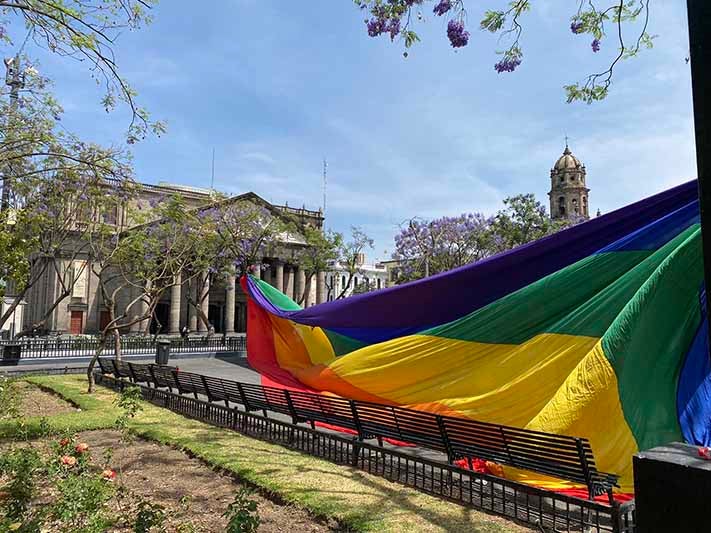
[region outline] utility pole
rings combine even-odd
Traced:
[[[323,162],[323,215],[325,219],[326,205],[326,197],[327,175],[327,161],[324,157]]]
[[[711,326],[711,300],[708,296],[708,292],[711,288],[711,177],[709,173],[711,169],[711,72],[708,67],[711,63],[711,2],[707,0],[687,0],[690,53],[696,148],[700,214],[702,235],[705,285],[707,292],[706,304],[707,320]]]
[[[213,146],[212,155],[211,178],[211,183],[210,188],[214,193],[214,188],[215,168],[215,149]]]
[[[21,68],[19,53],[13,58],[6,58],[4,62],[6,70],[6,75],[5,82],[10,88],[10,111],[8,114],[6,124],[6,137],[11,135],[12,124],[16,112],[19,106],[19,91],[25,86],[25,75]],[[4,170],[2,189],[2,194],[0,202],[0,211],[4,211],[9,207],[10,193],[11,170],[8,164]]]

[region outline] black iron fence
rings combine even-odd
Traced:
[[[360,441],[376,438],[382,443],[383,438],[394,439],[446,454],[449,464],[461,459],[467,460],[471,470],[473,457],[519,468],[587,485],[590,497],[608,493],[609,502],[614,505],[612,487],[616,485],[617,476],[600,472],[596,468],[592,450],[587,439],[541,432],[437,414],[394,406],[239,382],[185,371],[172,367],[99,358],[101,372],[134,381],[193,395],[196,399],[203,395],[210,402],[223,402],[228,407],[230,403],[240,405],[246,410],[278,413],[290,417],[294,425],[300,422],[321,423],[354,431]]]
[[[162,389],[139,385],[144,399],[182,415],[213,425],[234,430],[249,436],[275,443],[340,464],[349,465],[390,480],[451,501],[539,526],[543,531],[603,533],[635,533],[635,512],[634,501],[611,506],[599,502],[579,499],[423,457],[361,441],[356,437],[349,437],[278,420],[240,409],[185,396]],[[118,390],[126,383],[111,376],[97,373],[97,382]]]
[[[20,359],[27,359],[77,357],[84,357],[93,355],[99,347],[99,339],[95,337],[62,338],[58,337],[30,337],[12,340],[0,340],[0,358],[6,344],[20,344]],[[245,335],[225,337],[218,335],[198,337],[192,336],[185,338],[171,338],[171,353],[239,352],[246,350],[246,339]],[[121,342],[121,351],[123,355],[152,355],[156,353],[157,343],[167,339],[161,338],[134,336],[123,336]],[[114,342],[110,340],[103,353],[108,356],[114,355]]]

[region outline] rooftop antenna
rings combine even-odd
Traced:
[[[211,183],[210,188],[213,192],[214,191],[214,187],[215,167],[215,149],[213,146],[212,155],[212,164],[211,179]]]
[[[327,170],[328,164],[326,159],[324,157],[323,162],[323,215],[325,218],[326,206],[326,195],[327,175]]]

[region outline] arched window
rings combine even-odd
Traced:
[[[560,183],[564,183],[565,179],[565,177],[564,176],[560,176],[560,180],[559,178]]]
[[[341,286],[344,287],[346,286],[346,278],[344,274],[341,279]]]
[[[379,277],[377,280],[377,289],[381,289],[381,280]]]
[[[559,215],[564,216],[565,216],[566,212],[565,203],[565,198],[562,196],[558,198],[558,211]]]
[[[358,279],[359,278],[355,277],[354,276],[353,283],[354,288],[358,287]]]
[[[573,210],[575,214],[579,214],[579,205],[578,207],[577,199],[573,198],[575,199],[572,199],[572,204]]]
[[[584,195],[582,198],[583,212],[583,214],[587,216],[588,214],[588,210],[587,199]]]

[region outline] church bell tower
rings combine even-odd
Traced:
[[[571,153],[566,140],[566,145],[563,154],[556,162],[550,173],[551,179],[551,189],[549,193],[551,218],[555,220],[567,220],[578,222],[589,219],[589,207],[588,202],[589,190],[586,186],[586,167]]]

